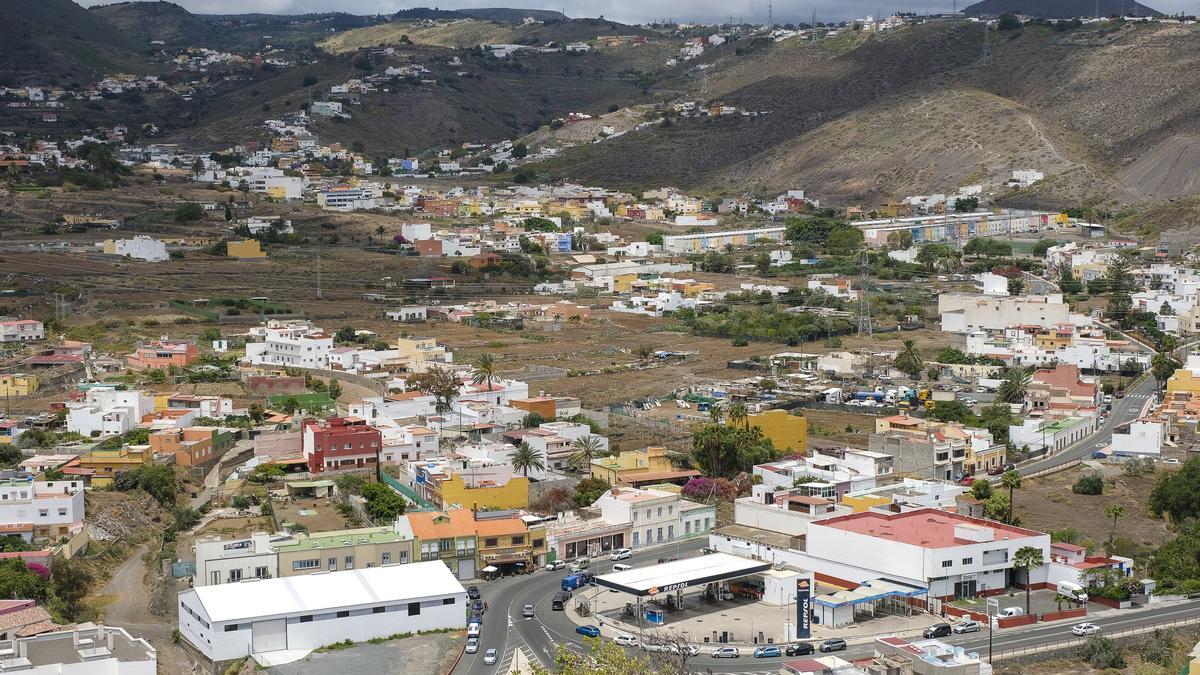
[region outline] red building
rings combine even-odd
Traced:
[[[304,423],[302,442],[303,451],[310,473],[315,474],[335,470],[363,468],[373,468],[377,465],[382,443],[382,436],[380,431],[359,418],[329,418],[324,420],[309,420]]]

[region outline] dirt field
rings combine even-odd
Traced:
[[[347,520],[340,514],[329,500],[323,499],[293,499],[283,504],[273,503],[280,523],[289,522],[304,526],[310,532],[317,532],[344,529],[351,526]]]
[[[1129,539],[1140,547],[1153,548],[1173,537],[1163,521],[1152,517],[1146,512],[1146,499],[1157,479],[1156,473],[1135,477],[1125,476],[1120,468],[1105,466],[1103,473],[1106,479],[1104,494],[1095,496],[1078,495],[1071,492],[1071,486],[1080,476],[1092,472],[1089,468],[1069,470],[1025,482],[1015,495],[1015,510],[1023,525],[1039,531],[1049,532],[1068,527],[1078,530],[1082,541],[1089,538],[1099,549],[1108,538],[1112,528],[1112,521],[1103,513],[1107,507],[1114,504],[1122,504],[1126,510],[1126,516],[1118,520],[1116,537]]]

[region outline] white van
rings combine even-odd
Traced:
[[[633,565],[618,563],[613,565],[612,570],[614,572],[619,572],[628,570],[633,568]]]
[[[1024,615],[1024,609],[1020,607],[1007,607],[999,610],[996,616],[999,618],[1006,618]]]
[[[1088,600],[1088,595],[1085,590],[1080,584],[1068,581],[1061,581],[1056,584],[1056,592],[1061,595],[1079,603],[1086,603]]]

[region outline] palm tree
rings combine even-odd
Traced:
[[[722,417],[722,409],[717,405],[711,403],[708,411],[711,424],[720,424]]]
[[[1001,383],[997,389],[996,400],[1002,401],[1006,403],[1019,403],[1025,400],[1032,377],[1022,369],[1013,368],[1007,371]]]
[[[1126,515],[1126,509],[1124,505],[1120,504],[1113,504],[1106,508],[1105,513],[1107,517],[1112,519],[1113,524],[1109,539],[1108,546],[1109,553],[1111,554],[1114,540],[1115,542],[1115,533],[1118,519]]]
[[[1179,362],[1167,351],[1161,351],[1153,356],[1151,364],[1151,371],[1157,382],[1160,389],[1165,388],[1167,381],[1180,367]]]
[[[1013,562],[1014,567],[1025,570],[1025,583],[1026,597],[1025,610],[1026,616],[1030,614],[1031,577],[1030,572],[1032,568],[1041,567],[1044,563],[1044,556],[1041,548],[1030,546],[1023,546],[1016,551],[1014,555]]]
[[[496,374],[496,364],[493,355],[489,353],[483,353],[475,357],[473,363],[472,380],[474,384],[486,384],[488,391],[490,391],[493,380]]]
[[[748,411],[744,403],[738,402],[730,405],[727,415],[727,420],[734,425],[742,424],[745,428],[749,428]]]
[[[527,479],[530,469],[542,471],[546,468],[541,454],[530,446],[525,442],[521,442],[513,451],[509,453],[509,459],[514,469],[521,472]]]
[[[386,232],[386,228],[382,225],[379,225],[375,230],[376,235],[378,235],[380,243],[382,244],[383,236]]]
[[[577,438],[572,442],[572,447],[575,452],[570,456],[569,463],[581,472],[589,469],[592,460],[598,456],[602,449],[602,442],[600,438],[592,435],[585,435]]]
[[[896,358],[894,363],[897,369],[907,374],[914,380],[918,379],[924,365],[924,356],[920,348],[917,346],[915,341],[910,339],[903,342],[903,348]]]
[[[1014,470],[1008,470],[1003,473],[1001,477],[1001,486],[1009,490],[1009,510],[1007,520],[1008,524],[1013,524],[1013,518],[1014,506],[1013,501],[1015,489],[1022,487],[1022,480],[1020,474]]]

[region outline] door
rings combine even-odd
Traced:
[[[955,582],[955,596],[958,598],[974,598],[977,594],[977,581],[973,579],[965,581]]]
[[[276,620],[258,621],[252,623],[252,646],[255,653],[269,652],[287,649],[287,636],[286,619],[274,619]]]
[[[459,561],[458,568],[458,579],[471,579],[476,577],[475,563],[475,559],[465,559]]]

